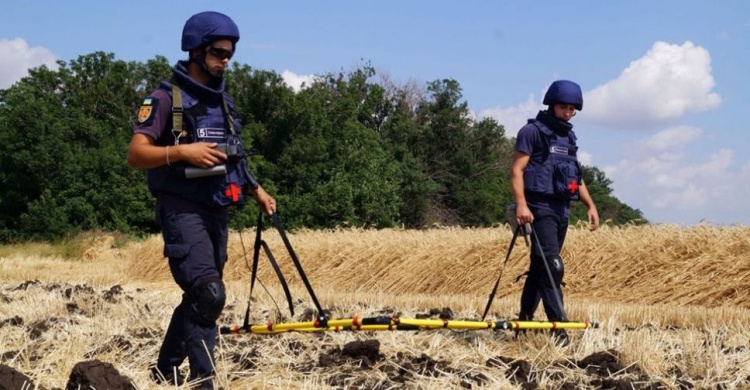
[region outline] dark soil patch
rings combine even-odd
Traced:
[[[0,356],[0,362],[7,362],[12,360],[18,356],[19,355],[19,351],[13,350],[2,353]]]
[[[631,390],[635,388],[633,382],[629,380],[623,379],[602,378],[600,379],[596,379],[590,382],[591,386],[597,389],[620,390]]]
[[[622,356],[620,352],[611,348],[610,350],[597,352],[586,357],[578,362],[577,366],[585,370],[587,374],[602,377],[608,377],[617,372],[634,373],[641,372],[640,368],[637,364],[625,368],[622,362]]]
[[[304,309],[302,313],[298,316],[298,320],[302,322],[312,321],[312,320],[316,318],[316,311],[309,307]]]
[[[387,374],[392,381],[403,383],[417,376],[439,377],[444,373],[453,373],[457,371],[450,367],[448,362],[440,360],[436,360],[425,354],[422,354],[418,357],[412,357],[400,352],[398,352],[393,360],[394,365],[384,365],[380,367],[381,371]]]
[[[398,385],[387,380],[380,380],[364,377],[351,372],[342,372],[331,375],[326,381],[330,386],[337,388],[363,390],[382,390],[399,388]]]
[[[415,319],[424,319],[437,318],[445,320],[450,320],[454,318],[454,314],[451,308],[445,307],[441,309],[437,308],[432,308],[426,313],[419,313],[415,314]]]
[[[99,389],[122,390],[137,390],[130,378],[120,374],[118,370],[111,364],[97,360],[78,362],[73,368],[66,386],[65,390],[82,390]]]
[[[70,299],[74,295],[92,295],[96,293],[93,288],[89,286],[85,285],[76,285],[74,286],[69,286],[64,289],[63,294],[66,298]]]
[[[60,321],[55,317],[48,318],[50,319],[39,321],[34,323],[29,326],[29,339],[36,339],[40,337],[44,333],[52,328],[55,324]]]
[[[677,379],[676,382],[678,389],[683,390],[693,389],[695,387],[693,383],[685,379]],[[747,382],[750,383],[750,381]]]
[[[552,367],[567,369],[574,369],[578,368],[578,366],[575,361],[567,360],[569,359],[565,359],[563,360],[559,360],[552,363]]]
[[[362,341],[355,341],[345,344],[343,351],[337,347],[326,353],[319,354],[317,367],[326,368],[345,366],[352,363],[357,365],[360,369],[370,369],[374,364],[378,360],[382,357],[379,352],[380,344],[378,340],[366,340]],[[305,366],[300,368],[304,372],[313,368]]]
[[[26,281],[20,284],[20,285],[13,289],[13,291],[26,290],[30,287],[33,286],[38,286],[42,284],[39,280],[35,280],[33,281]]]
[[[15,316],[11,318],[10,318],[0,321],[0,328],[4,327],[5,326],[20,326],[24,324],[24,323],[23,319],[19,316]]]
[[[27,376],[20,372],[6,365],[0,365],[0,390],[4,390],[33,389],[45,389],[42,387],[36,387],[35,383]]]
[[[385,306],[384,308],[380,309],[377,313],[381,315],[390,315],[388,316],[394,315],[398,316],[401,312],[397,312],[397,309],[391,306]]]
[[[347,372],[342,372],[336,373],[327,378],[326,382],[330,385],[336,387],[342,387],[351,388],[355,377],[350,371],[345,371]]]
[[[487,366],[492,367],[499,367],[506,368],[506,377],[513,383],[520,385],[525,389],[534,389],[538,387],[536,380],[531,378],[532,370],[532,365],[527,361],[501,356],[500,356],[489,359],[486,363]]]
[[[258,359],[260,356],[256,349],[252,349],[249,353],[242,353],[238,352],[232,353],[228,356],[230,360],[238,365],[240,371],[251,371],[256,368]]]
[[[138,338],[147,339],[160,338],[163,336],[160,331],[156,331],[149,328],[144,327],[128,331],[133,337]]]
[[[106,301],[110,303],[117,303],[119,302],[119,298],[123,293],[123,289],[119,284],[114,286],[113,286],[108,290],[104,292],[102,298]]]
[[[460,383],[461,387],[471,389],[484,386],[488,382],[489,378],[485,374],[481,373],[467,373],[461,375],[461,381]]]
[[[379,348],[381,343],[377,340],[365,340],[363,341],[354,341],[346,344],[341,353],[343,355],[355,359],[367,358],[370,362],[374,362],[380,358]]]
[[[328,368],[335,367],[339,365],[340,365],[339,359],[337,359],[335,355],[331,355],[330,353],[326,354],[320,354],[319,357],[318,362],[318,366],[322,368]]]
[[[292,352],[296,354],[299,354],[307,349],[307,346],[303,343],[297,340],[287,340],[286,343],[286,348]]]
[[[722,353],[727,354],[739,354],[744,353],[747,349],[748,348],[744,346],[730,347],[723,346],[722,351]]]
[[[448,307],[446,307],[442,309],[439,315],[439,318],[445,320],[450,320],[454,318],[454,314],[452,310]]]
[[[12,299],[9,297],[1,293],[0,294],[0,303],[8,303],[12,302]]]
[[[128,339],[121,335],[116,335],[93,351],[85,354],[85,358],[89,359],[96,356],[101,354],[105,354],[114,351],[126,351],[132,349],[133,345]]]
[[[301,314],[297,315],[298,320],[303,322],[312,321],[318,318],[318,314],[317,310],[309,307],[305,307]],[[323,309],[323,313],[328,319],[333,318],[333,312],[337,311],[337,308],[333,307],[327,309]]]
[[[581,388],[582,387],[579,383],[567,381],[563,383],[562,383],[559,388],[561,390],[576,390]]]
[[[70,303],[66,303],[66,309],[69,314],[73,315],[77,314],[84,315],[88,315],[88,313],[80,308],[78,304],[74,302],[68,302]]]

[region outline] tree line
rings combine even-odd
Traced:
[[[323,75],[296,93],[279,74],[236,63],[227,71],[227,84],[243,124],[243,142],[256,153],[251,157],[251,170],[278,201],[280,215],[289,227],[325,228],[338,227],[393,227],[420,228],[438,225],[487,226],[504,222],[505,207],[513,200],[508,179],[514,142],[501,124],[491,118],[474,119],[457,80],[447,79],[398,86],[367,63],[353,70]],[[153,201],[146,188],[145,171],[130,169],[125,159],[140,103],[162,80],[171,78],[171,64],[161,55],[145,62],[117,60],[112,53],[95,52],[67,62],[59,61],[56,71],[43,66],[29,70],[29,75],[0,93],[0,241],[59,238],[85,230],[117,231],[132,234],[149,234],[157,231],[153,216]],[[584,177],[603,219],[612,223],[645,222],[642,213],[612,197],[611,181],[596,167],[584,167]],[[232,226],[239,228],[253,226],[257,208],[248,205],[232,213]],[[572,220],[585,219],[585,209],[576,205]]]

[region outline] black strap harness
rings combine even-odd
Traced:
[[[249,319],[251,299],[257,275],[257,271],[261,249],[262,247],[271,264],[283,288],[291,315],[294,316],[294,310],[291,295],[285,278],[268,244],[262,239],[261,234],[264,227],[264,219],[262,211],[258,217],[256,237],[254,246],[253,263],[251,269],[251,274],[250,293],[243,326],[245,330],[249,331],[250,327]],[[295,252],[287,236],[280,219],[276,213],[270,216],[274,226],[278,231],[285,246],[306,288],[309,293],[318,312],[317,320],[323,327],[327,327],[327,323],[328,319],[323,310]]]
[[[524,225],[518,225],[515,230],[508,249],[505,260],[503,264],[499,275],[489,296],[482,318],[483,321],[488,313],[497,291],[503,272],[511,254],[512,250],[519,235],[523,235],[527,248],[529,244],[527,235],[530,235],[532,243],[536,241],[536,246],[542,257],[546,272],[550,280],[556,301],[562,311],[563,317],[562,321],[567,322],[568,320],[560,297],[560,293],[558,290],[540,243],[535,231],[531,224],[527,223]],[[520,279],[520,275],[516,280]]]

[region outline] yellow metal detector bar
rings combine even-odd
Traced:
[[[361,331],[411,331],[445,329],[458,330],[498,330],[565,329],[581,329],[598,328],[599,324],[595,322],[583,322],[501,321],[483,320],[488,313],[500,282],[499,277],[491,293],[481,320],[410,319],[391,316],[366,317],[362,318],[356,316],[348,319],[328,319],[324,312],[300,263],[286,235],[281,222],[277,214],[270,215],[274,225],[278,231],[289,254],[319,313],[315,320],[303,322],[249,324],[250,305],[253,288],[257,273],[257,269],[261,248],[266,253],[283,287],[292,317],[294,314],[291,295],[280,268],[266,243],[260,238],[263,227],[263,213],[258,216],[258,223],[251,274],[250,295],[243,325],[223,326],[219,328],[221,334],[272,334],[288,332]],[[516,227],[505,261],[506,264],[518,236],[530,233],[533,241],[536,237],[532,228],[527,224],[525,233],[520,226]],[[547,268],[548,277],[552,277]]]
[[[222,334],[272,334],[289,332],[360,331],[411,331],[445,329],[458,330],[527,330],[582,329],[598,328],[599,324],[595,322],[552,322],[530,321],[484,321],[462,320],[417,319],[381,316],[365,318],[355,317],[348,319],[329,319],[325,325],[317,320],[304,322],[273,323],[244,326],[224,326],[219,329]]]

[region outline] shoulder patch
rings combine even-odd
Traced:
[[[151,97],[146,97],[143,101],[140,107],[138,118],[138,122],[142,124],[152,119],[156,112],[155,108],[159,100]]]

